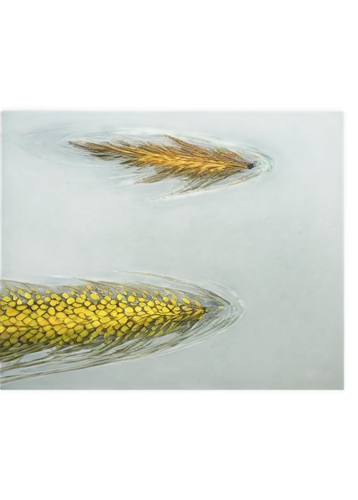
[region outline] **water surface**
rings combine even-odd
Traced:
[[[186,349],[151,357],[11,383],[6,388],[191,389],[340,389],[343,385],[342,160],[342,115],[338,113],[163,113],[84,113],[8,112],[3,114],[3,217],[2,278],[31,282],[37,276],[102,276],[116,270],[138,271],[177,277],[193,282],[213,282],[234,291],[245,303],[246,315],[224,332]],[[83,131],[99,134],[122,128],[149,128],[212,136],[263,151],[275,160],[275,166],[270,173],[241,184],[170,200],[149,201],[162,194],[162,186],[116,182],[117,166],[89,166],[87,157],[80,161],[69,159],[67,145],[45,154],[23,143],[21,137],[42,130],[51,132],[53,128],[74,136]]]

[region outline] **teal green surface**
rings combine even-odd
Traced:
[[[343,206],[342,188],[343,118],[341,113],[181,112],[144,113],[8,112],[3,114],[3,219],[2,278],[31,281],[34,276],[102,276],[108,280],[112,271],[120,269],[156,273],[188,279],[193,282],[205,280],[221,284],[235,291],[245,303],[246,313],[242,320],[221,334],[184,350],[127,362],[114,364],[7,384],[8,389],[36,388],[141,389],[341,389],[343,385]],[[77,155],[71,156],[66,146],[49,148],[55,129],[57,136],[89,132],[104,133],[125,127],[131,129],[138,127],[212,136],[258,148],[275,159],[275,167],[270,173],[240,185],[170,200],[149,201],[162,193],[162,186],[134,184],[121,178],[116,167],[85,158],[79,163]],[[35,145],[23,135],[41,129]]]

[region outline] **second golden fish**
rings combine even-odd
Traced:
[[[118,161],[124,166],[135,170],[139,177],[137,182],[150,183],[166,180],[181,180],[184,184],[172,194],[183,194],[221,187],[226,185],[240,183],[270,170],[272,166],[272,159],[252,149],[234,146],[228,147],[222,143],[197,139],[183,139],[166,134],[162,135],[131,135],[130,140],[124,140],[122,136],[99,141],[95,140],[71,140],[71,144],[102,160],[111,161]]]

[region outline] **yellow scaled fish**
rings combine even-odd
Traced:
[[[0,297],[0,339],[2,367],[3,372],[29,369],[28,376],[44,373],[55,363],[63,364],[57,371],[61,371],[106,363],[118,359],[129,359],[146,355],[178,345],[188,339],[201,336],[212,329],[223,329],[223,311],[232,308],[227,300],[214,293],[197,288],[196,293],[175,289],[163,288],[148,284],[121,284],[106,282],[81,281],[73,285],[69,284],[46,286],[3,281]],[[19,375],[10,376],[12,380],[23,377]]]
[[[266,157],[246,148],[240,153],[225,147],[219,147],[212,145],[200,145],[165,134],[159,141],[147,140],[133,138],[132,142],[117,139],[112,141],[99,142],[80,140],[70,141],[71,144],[88,152],[93,156],[106,160],[114,160],[119,159],[122,165],[129,167],[134,167],[149,174],[142,178],[140,182],[151,183],[167,179],[179,178],[186,183],[176,194],[192,192],[193,191],[207,189],[214,185],[238,183],[267,171],[271,168],[271,160]],[[154,168],[154,173],[150,174],[149,168]]]

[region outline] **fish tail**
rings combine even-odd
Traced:
[[[105,142],[87,141],[80,139],[71,139],[68,144],[90,154],[100,161],[108,161],[119,158],[129,153],[128,152],[125,147],[123,147],[120,143],[108,142],[110,141]]]

